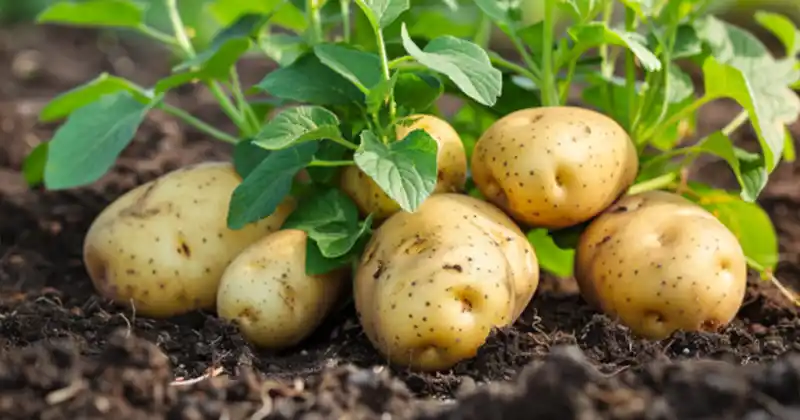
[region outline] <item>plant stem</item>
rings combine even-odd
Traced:
[[[351,35],[350,9],[350,0],[340,0],[340,9],[342,18],[343,34],[343,39],[345,43],[350,43]]]
[[[642,137],[642,142],[649,140],[654,134],[665,130],[674,124],[678,123],[679,121],[698,109],[702,106],[711,101],[713,98],[708,96],[704,96],[697,99],[689,105],[674,114],[664,122],[648,130]]]
[[[246,134],[249,134],[250,130],[245,117],[241,114],[239,112],[231,101],[227,94],[221,89],[219,82],[215,81],[211,81],[208,85],[210,90],[219,103],[221,107],[226,114],[237,126],[240,130]]]
[[[627,127],[629,130],[632,128],[635,117],[635,110],[637,109],[636,90],[636,68],[633,53],[628,49],[626,49],[625,56],[626,78],[627,113],[628,118]],[[626,31],[631,32],[635,31],[636,21],[636,15],[630,8],[626,7],[625,10],[625,25]]]
[[[484,49],[487,49],[491,36],[492,22],[488,15],[481,13],[481,18],[478,25],[477,29],[473,37],[473,43],[474,43]]]
[[[729,136],[746,122],[749,120],[749,114],[746,110],[742,110],[737,116],[724,127],[721,131],[725,136]]]
[[[231,81],[231,89],[236,100],[240,111],[244,117],[246,123],[248,123],[252,133],[257,132],[260,128],[260,123],[249,103],[247,101],[244,94],[238,72],[235,64],[231,69],[230,73]]]
[[[383,79],[387,81],[391,79],[390,69],[385,42],[382,30],[379,26],[375,30],[376,41],[379,53]],[[396,103],[392,95],[389,101],[389,111],[390,121],[394,122],[396,115]]]
[[[358,150],[358,145],[355,144],[341,137],[331,137],[330,140],[352,150]]]
[[[553,45],[554,29],[555,7],[554,0],[544,0],[543,32],[542,59],[542,83],[540,87],[542,103],[543,106],[557,106],[559,101],[558,92],[555,80],[555,70],[553,62]]]
[[[399,57],[388,62],[389,69],[394,69],[405,63],[413,62],[416,60],[411,56],[407,55],[405,56]]]
[[[179,118],[198,129],[220,140],[233,144],[238,143],[238,139],[204,122],[181,109],[163,102],[157,107],[160,109],[169,114]]]
[[[567,74],[563,83],[561,87],[560,97],[560,101],[562,104],[567,102],[569,95],[570,87],[573,79],[577,64],[578,58],[570,61],[568,67]]]
[[[323,40],[320,15],[318,6],[319,0],[307,0],[305,1],[307,19],[309,24],[309,42],[312,46],[317,44]]]
[[[633,195],[648,191],[661,189],[670,186],[678,179],[678,175],[674,171],[649,180],[633,185],[627,192],[628,195]]]
[[[800,300],[795,292],[783,285],[774,274],[771,269],[765,267],[750,257],[745,257],[747,265],[752,269],[759,272],[762,277],[768,279],[785,297],[796,305],[800,306]]]
[[[177,0],[165,0],[165,2],[168,12],[178,44],[185,53],[190,57],[194,57],[195,53],[194,49],[187,35],[185,28],[181,19],[177,5]]]
[[[517,64],[507,60],[494,52],[490,52],[490,58],[492,63],[496,66],[501,67],[516,73],[522,76],[526,77],[530,79],[539,86],[539,80],[530,70],[523,67]]]
[[[542,77],[541,70],[529,52],[518,37],[515,35],[510,37],[513,45],[517,51],[520,55],[523,61],[528,68],[530,72],[534,77],[532,79],[538,87],[541,83]]]
[[[175,37],[160,31],[156,29],[146,25],[142,24],[136,29],[141,33],[153,39],[173,47],[182,48],[178,41]]]
[[[323,160],[314,160],[307,165],[309,166],[324,167],[328,167],[349,166],[355,164],[353,160],[328,161]]]

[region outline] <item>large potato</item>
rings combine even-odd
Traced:
[[[421,370],[446,369],[460,361],[474,356],[493,328],[511,324],[521,313],[533,296],[539,281],[539,265],[533,249],[521,231],[502,211],[483,201],[463,195],[445,193],[431,196],[413,213],[401,211],[390,217],[374,234],[366,248],[356,272],[354,287],[355,304],[365,333],[374,345],[393,363]]]
[[[466,152],[460,137],[453,127],[446,121],[431,115],[412,115],[413,123],[409,125],[398,125],[396,129],[397,138],[402,139],[412,131],[418,129],[423,129],[437,141],[438,147],[437,161],[438,169],[438,179],[433,193],[458,192],[463,191],[466,183],[467,165]],[[374,213],[374,220],[380,221],[401,210],[399,204],[389,197],[369,176],[365,174],[356,166],[348,166],[343,170],[340,181],[340,188],[352,198],[363,215]]]
[[[635,146],[624,129],[611,118],[591,110],[577,107],[555,106],[520,110],[507,115],[494,123],[479,139],[472,156],[471,170],[475,184],[487,199],[524,224],[555,229],[572,226],[589,220],[611,204],[633,183],[638,171],[638,160]]]
[[[237,256],[224,272],[217,294],[217,312],[220,317],[237,324],[243,336],[258,346],[274,349],[281,349],[295,345],[312,333],[335,304],[346,284],[346,270],[337,270],[324,275],[307,276],[305,268],[306,258],[307,235],[303,230],[286,229],[267,236],[252,244]]]
[[[732,232],[710,213],[679,195],[661,191],[651,191],[622,198],[591,222],[580,238],[576,253],[574,273],[582,294],[586,300],[631,328],[634,333],[643,337],[655,339],[667,338],[674,331],[715,330],[731,321],[740,307],[746,288],[746,260],[741,246]]]
[[[122,195],[100,213],[89,228],[84,240],[84,262],[90,277],[99,293],[123,305],[134,305],[137,314],[152,317],[170,317],[198,309],[212,309],[215,304],[216,291],[224,269],[239,252],[252,243],[270,233],[278,230],[295,206],[293,198],[287,199],[271,216],[238,230],[228,229],[226,224],[229,202],[233,191],[242,180],[231,163],[210,162],[179,169],[135,188]]]

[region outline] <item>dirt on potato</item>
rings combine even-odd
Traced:
[[[460,419],[596,419],[721,419],[726,418],[785,419],[800,418],[800,318],[772,287],[753,278],[742,307],[733,323],[718,333],[679,333],[658,343],[634,338],[626,329],[589,308],[576,294],[574,282],[544,278],[532,303],[513,327],[495,333],[475,358],[442,373],[422,374],[387,367],[361,331],[351,305],[336,311],[304,345],[282,352],[261,352],[248,345],[236,331],[211,313],[197,312],[169,320],[151,320],[97,297],[80,259],[84,233],[97,213],[125,190],[185,164],[227,157],[231,147],[210,140],[161,113],[153,113],[110,173],[91,187],[61,192],[27,190],[18,173],[26,151],[51,135],[55,125],[36,123],[36,113],[50,97],[108,70],[148,85],[170,70],[166,53],[151,47],[65,28],[20,26],[0,29],[0,419],[148,418],[182,419],[321,418],[379,419],[391,418]],[[761,200],[780,233],[781,261],[777,274],[786,284],[800,287],[800,191],[796,186],[800,163],[786,164],[777,170]],[[229,127],[205,91],[187,86],[169,100],[222,127]],[[702,108],[700,133],[720,128],[739,111],[734,105],[722,103]],[[728,168],[712,163],[699,168],[696,175],[722,186],[731,184]],[[241,66],[245,81],[253,82],[262,77],[268,66],[255,62]],[[752,130],[740,130],[736,136],[746,148],[754,143]],[[204,375],[215,376],[192,384],[172,384]],[[793,132],[800,139],[800,125]]]

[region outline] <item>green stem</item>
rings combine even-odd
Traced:
[[[541,85],[542,77],[541,70],[529,52],[523,44],[521,40],[515,35],[510,37],[512,43],[522,59],[525,64],[528,68],[530,73],[534,76],[532,79],[537,86],[537,87]]]
[[[729,136],[746,122],[749,120],[749,114],[746,110],[742,110],[735,118],[724,127],[721,131],[725,136]]]
[[[330,140],[352,150],[358,150],[358,145],[355,144],[343,138],[339,137],[332,137],[334,138],[330,138]]]
[[[488,15],[481,13],[481,18],[474,36],[473,37],[473,43],[474,43],[484,49],[487,49],[491,36],[492,22]]]
[[[576,68],[578,59],[577,58],[570,61],[565,79],[561,87],[560,99],[561,103],[566,103],[568,99],[569,95],[569,91]]]
[[[320,160],[312,160],[307,166],[325,167],[329,167],[348,166],[355,164],[353,160],[330,161]]]
[[[390,68],[385,42],[382,30],[379,26],[375,31],[377,45],[379,53],[383,79],[387,81],[391,79]],[[390,121],[394,122],[396,115],[396,102],[392,96],[389,101],[389,111]]]
[[[713,98],[708,96],[704,96],[697,99],[689,105],[674,114],[664,122],[650,129],[641,137],[641,141],[645,142],[651,138],[654,135],[665,130],[671,126],[677,123],[688,115],[694,112],[702,106],[711,101]]]
[[[389,69],[394,69],[406,63],[413,62],[416,60],[411,56],[406,55],[406,56],[399,57],[393,60],[389,61],[388,65]]]
[[[343,33],[344,43],[350,43],[351,37],[350,7],[351,0],[340,0],[340,8],[342,19]]]
[[[662,189],[671,185],[678,179],[677,173],[671,172],[649,180],[633,185],[627,192],[628,195],[633,195],[648,191]]]
[[[175,36],[180,47],[190,58],[195,56],[195,51],[189,39],[179,13],[177,5],[177,0],[165,0],[166,7],[171,21]]]
[[[635,117],[635,110],[637,109],[636,90],[636,68],[633,53],[628,49],[626,49],[625,56],[626,78],[627,113],[628,118],[627,127],[630,131],[633,125]],[[636,15],[630,8],[626,7],[625,10],[625,27],[627,32],[634,32],[636,25]]]
[[[256,133],[260,128],[260,123],[251,106],[247,101],[243,91],[238,72],[235,66],[233,66],[230,71],[231,83],[231,89],[236,100],[238,108],[245,119],[244,123],[249,124],[250,133]]]
[[[246,133],[250,131],[245,118],[242,114],[241,115],[226,93],[224,93],[220,86],[219,82],[215,81],[212,81],[207,85],[212,93],[219,103],[221,107],[226,114],[237,126],[241,130]]]
[[[234,144],[238,143],[238,139],[204,122],[181,109],[162,102],[158,107],[160,109],[169,114],[179,118],[188,124],[220,140]]]
[[[542,102],[543,106],[553,106],[558,105],[559,100],[558,95],[558,90],[555,81],[555,70],[553,62],[553,40],[554,34],[555,0],[544,0],[543,34],[542,57],[542,83],[539,88],[542,94]]]
[[[160,31],[156,29],[143,24],[137,27],[137,29],[140,33],[158,41],[173,47],[181,48],[181,45],[175,37]]]
[[[492,64],[498,67],[504,68],[520,75],[526,77],[530,79],[536,83],[538,79],[530,70],[523,67],[504,58],[493,52],[489,53]],[[538,88],[538,82],[537,85]]]
[[[309,24],[309,42],[312,46],[322,42],[323,38],[320,15],[318,6],[319,0],[306,0],[306,13]]]

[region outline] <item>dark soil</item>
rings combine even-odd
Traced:
[[[24,26],[0,30],[0,402],[0,419],[131,418],[220,419],[273,418],[322,418],[531,419],[635,419],[800,418],[800,319],[796,310],[768,285],[754,278],[736,321],[718,333],[679,333],[659,343],[636,339],[623,327],[590,309],[576,294],[574,283],[546,278],[532,304],[513,327],[496,333],[475,358],[442,373],[422,374],[387,367],[360,330],[352,307],[341,310],[300,347],[281,354],[253,350],[234,330],[210,313],[196,313],[169,320],[146,319],[97,297],[80,261],[83,235],[94,217],[121,192],[187,163],[228,159],[230,149],[161,114],[153,113],[110,173],[88,188],[59,192],[28,190],[18,173],[24,156],[36,143],[49,139],[55,126],[37,123],[37,112],[52,96],[108,70],[147,85],[168,72],[170,64],[162,50],[84,31]],[[800,286],[800,190],[795,182],[800,164],[786,163],[775,175],[761,200],[779,230],[782,262],[777,275],[788,285]],[[188,87],[169,100],[225,127],[206,92]],[[721,128],[738,110],[726,102],[703,108],[701,132]],[[723,186],[732,182],[726,167],[710,162],[697,175]],[[248,80],[257,80],[267,70],[264,63],[249,63],[242,68]],[[206,374],[213,377],[191,384],[173,384],[175,380],[196,378]],[[752,132],[739,131],[741,142],[752,142]]]

